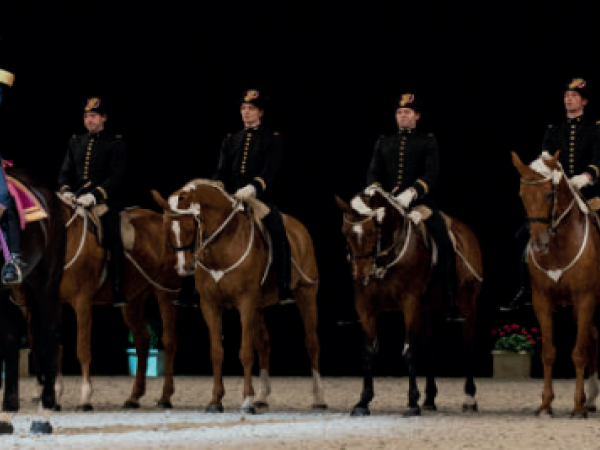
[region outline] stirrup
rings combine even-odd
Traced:
[[[22,273],[21,269],[16,261],[13,258],[12,260],[6,261],[0,273],[0,276],[3,284],[10,285],[14,285],[22,283]],[[7,275],[12,275],[12,273],[16,274],[16,280],[7,280]]]

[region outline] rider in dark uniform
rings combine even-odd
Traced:
[[[269,214],[262,219],[271,237],[273,248],[273,265],[276,275],[280,304],[290,303],[293,299],[290,287],[291,271],[291,257],[290,248],[280,211],[273,203],[269,189],[280,167],[282,158],[282,143],[280,135],[261,124],[261,120],[268,102],[263,93],[256,90],[248,90],[243,95],[240,101],[241,114],[245,127],[236,133],[227,135],[222,144],[218,166],[212,179],[223,182],[227,191],[241,199],[252,197],[258,198],[270,208]],[[185,277],[182,290],[187,289],[188,294],[182,294],[177,304],[184,306],[191,306],[199,300],[190,295],[193,277]]]
[[[124,293],[124,253],[120,228],[120,213],[125,207],[122,197],[126,174],[127,150],[121,136],[115,135],[103,129],[107,118],[107,112],[104,100],[96,97],[87,100],[83,107],[84,123],[89,133],[81,135],[75,135],[70,139],[67,152],[58,179],[60,191],[65,198],[75,201],[85,207],[90,207],[94,205],[106,204],[108,208],[107,212],[101,215],[101,221],[104,232],[105,246],[109,251],[109,274],[112,282],[113,306],[126,306],[126,300]]]
[[[564,102],[567,117],[559,124],[549,126],[544,135],[542,145],[542,151],[548,151],[551,155],[560,150],[559,161],[572,184],[579,189],[591,208],[597,211],[600,207],[600,185],[597,181],[600,175],[600,122],[592,120],[584,114],[584,110],[590,99],[590,91],[586,81],[581,78],[574,78],[565,85],[564,92]],[[528,223],[524,223],[517,233],[517,247],[520,255],[519,270],[519,276],[520,286],[518,292],[508,305],[501,306],[501,311],[514,311],[525,305],[531,305],[531,291],[526,250],[530,236]]]
[[[396,104],[396,118],[399,128],[398,132],[387,136],[383,136],[377,141],[367,176],[367,186],[379,186],[394,195],[400,204],[405,208],[421,205],[427,206],[433,213],[423,221],[438,246],[439,262],[443,271],[445,281],[444,298],[446,320],[462,320],[456,301],[457,291],[456,256],[445,222],[432,195],[439,176],[440,161],[437,141],[433,134],[422,133],[415,128],[422,110],[422,101],[415,94],[407,93],[399,97]]]
[[[19,284],[22,280],[22,272],[26,265],[21,259],[20,250],[20,221],[15,201],[8,188],[5,177],[4,170],[0,169],[0,225],[10,254],[10,258],[4,262],[0,277],[3,284]],[[5,44],[0,36],[0,106],[8,89],[12,86],[15,78],[12,72],[9,70],[10,62]],[[3,157],[0,153],[0,163]]]

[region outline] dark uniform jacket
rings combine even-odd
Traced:
[[[249,184],[253,185],[256,189],[257,197],[264,201],[270,197],[264,193],[271,187],[282,161],[282,143],[280,134],[260,125],[256,127],[243,129],[233,134],[228,134],[222,144],[218,166],[212,179],[224,182],[227,192],[233,193]]]
[[[87,193],[93,193],[97,204],[106,203],[111,207],[119,209],[124,206],[120,198],[125,182],[127,154],[126,147],[120,136],[116,136],[106,131],[102,131],[96,134],[75,135],[70,139],[67,152],[58,179],[61,192],[69,191],[78,196]]]
[[[430,194],[438,179],[440,166],[437,139],[431,134],[426,134],[413,130],[402,130],[392,135],[383,136],[377,141],[372,159],[367,175],[367,185],[379,184],[386,191],[396,195],[412,186],[417,192],[417,196],[412,205],[425,204],[431,208],[435,208],[435,203]]]
[[[582,194],[589,199],[600,195],[600,183],[597,183],[600,173],[600,122],[595,122],[583,116],[579,117],[565,120],[557,125],[550,125],[546,131],[543,140],[542,149],[553,155],[556,151],[560,150],[559,160],[566,174],[570,178],[585,172],[591,174],[593,185],[582,188]]]

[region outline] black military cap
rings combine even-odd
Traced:
[[[395,111],[401,108],[408,108],[413,109],[416,113],[420,113],[422,110],[422,100],[413,93],[405,93],[398,97],[396,101]]]
[[[7,86],[12,86],[15,78],[14,73],[13,61],[11,59],[11,55],[8,47],[6,41],[5,42],[0,35],[0,85]]]
[[[592,93],[586,82],[583,78],[573,78],[568,82],[566,84],[564,90],[565,92],[570,90],[579,93],[581,97],[589,100]]]
[[[107,113],[107,108],[106,101],[99,97],[90,97],[82,102],[82,113],[91,112],[95,112],[102,115]]]
[[[240,104],[247,103],[253,104],[255,106],[260,109],[265,109],[269,102],[269,100],[267,96],[257,90],[245,90],[240,101]]]

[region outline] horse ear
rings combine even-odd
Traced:
[[[552,163],[556,164],[558,160],[560,152],[560,150],[557,150],[555,154],[552,157]]]
[[[167,201],[155,190],[151,190],[151,194],[157,204],[164,210],[170,210],[170,207]]]
[[[345,202],[338,196],[336,194],[335,199],[338,206],[343,212],[347,213],[351,213],[352,211],[349,205]]]
[[[514,151],[511,151],[512,158],[512,162],[516,169],[521,173],[524,166],[524,164],[519,157]]]

